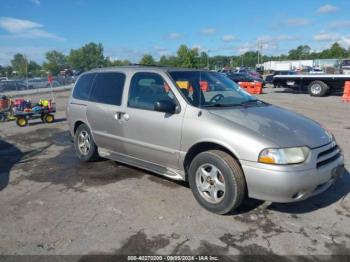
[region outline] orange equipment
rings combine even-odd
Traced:
[[[209,90],[208,82],[206,81],[200,81],[200,87],[201,91],[206,92],[210,91]]]
[[[9,100],[6,96],[2,96],[4,97],[0,98],[0,111],[5,110],[7,110],[9,108],[10,104],[10,98]]]
[[[189,82],[190,81],[176,81],[176,83],[180,89],[188,90],[188,92],[193,93],[193,89]]]
[[[343,103],[344,102],[350,102],[350,81],[346,81],[345,83],[344,90],[342,98]]]
[[[238,84],[248,92],[251,94],[262,94],[262,83],[260,82],[238,82]]]

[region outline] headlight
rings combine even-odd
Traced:
[[[293,148],[284,148],[276,149],[272,148],[268,149],[264,149],[260,154],[259,157],[258,162],[268,164],[276,164],[280,165],[291,164],[295,164],[304,162],[307,158],[310,151],[308,147],[297,147]]]

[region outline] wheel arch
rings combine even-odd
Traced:
[[[191,163],[194,158],[199,154],[206,151],[211,150],[219,150],[223,151],[227,153],[235,159],[236,159],[239,164],[240,164],[240,162],[237,153],[235,152],[226,145],[220,143],[215,141],[203,141],[195,144],[190,147],[185,156],[183,162],[183,166],[185,173],[185,180],[188,181],[188,171]]]
[[[86,126],[86,123],[80,120],[79,120],[75,122],[74,125],[73,132],[73,134],[74,136],[77,130],[80,125],[85,124]]]

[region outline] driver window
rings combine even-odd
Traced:
[[[161,76],[155,73],[143,72],[135,73],[131,81],[129,93],[128,104],[129,107],[142,109],[154,111],[154,106],[155,102],[162,100],[169,100],[175,103],[175,98],[168,85]]]

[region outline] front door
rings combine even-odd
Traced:
[[[125,112],[126,119],[124,119],[123,126],[126,150],[129,156],[163,166],[172,168],[179,169],[178,163],[181,135],[181,131],[183,116],[182,112],[173,114],[154,111],[154,102],[161,100],[171,100],[176,104],[178,104],[174,95],[164,80],[159,74],[148,72],[138,72],[133,75],[130,84],[128,99],[128,103]]]

